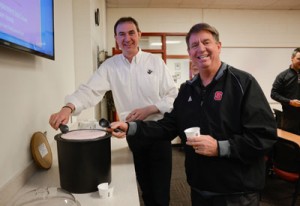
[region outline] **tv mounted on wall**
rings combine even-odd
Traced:
[[[54,23],[53,0],[0,0],[0,45],[6,47],[12,48],[17,50],[26,52],[50,59],[54,60]]]

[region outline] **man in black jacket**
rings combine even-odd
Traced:
[[[300,135],[300,48],[296,48],[293,52],[291,58],[291,63],[290,67],[279,74],[274,81],[273,86],[271,92],[271,98],[281,103],[283,113],[281,122],[282,122],[281,128],[285,130],[290,132],[295,133]]]
[[[199,74],[181,86],[178,96],[175,100],[173,110],[169,113],[165,113],[164,118],[156,122],[152,121],[114,122],[111,128],[120,128],[127,132],[127,140],[133,144],[138,144],[148,138],[167,138],[172,139],[179,135],[184,145],[186,156],[185,164],[188,183],[191,187],[192,206],[227,206],[240,205],[255,206],[259,205],[259,191],[263,190],[265,179],[265,163],[264,156],[270,150],[277,139],[276,128],[276,123],[269,105],[259,85],[254,77],[225,63],[220,60],[221,43],[218,32],[215,28],[205,23],[201,23],[193,26],[187,35],[186,39],[189,55],[192,61],[199,69]],[[184,130],[191,127],[201,127],[201,135],[192,137],[187,140]],[[124,137],[124,133],[112,132],[115,137]]]

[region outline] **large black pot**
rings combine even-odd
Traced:
[[[55,136],[57,143],[58,161],[59,165],[60,183],[62,188],[72,193],[87,193],[97,191],[97,185],[106,182],[111,183],[111,134],[98,130],[74,130],[64,134],[60,133]]]

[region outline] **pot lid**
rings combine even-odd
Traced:
[[[52,163],[52,155],[51,148],[45,135],[41,132],[35,132],[32,137],[31,140],[30,146],[32,155],[35,162],[38,166],[44,169],[48,169],[51,167]]]
[[[44,188],[38,188],[25,193],[18,198],[13,205],[14,206],[80,206],[80,204],[75,198],[72,194],[60,188],[52,187],[48,187]]]
[[[61,135],[61,138],[71,140],[89,140],[94,139],[105,136],[107,134],[104,131],[95,129],[96,130],[90,129],[81,129],[83,130],[78,130],[70,131],[67,133]]]

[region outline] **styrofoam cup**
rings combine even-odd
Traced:
[[[109,186],[109,184],[107,183],[102,183],[98,185],[98,190],[100,198],[104,199],[109,198],[113,196],[113,187]]]
[[[198,136],[200,135],[200,127],[193,127],[189,128],[184,130],[184,131],[186,135],[187,138]]]

